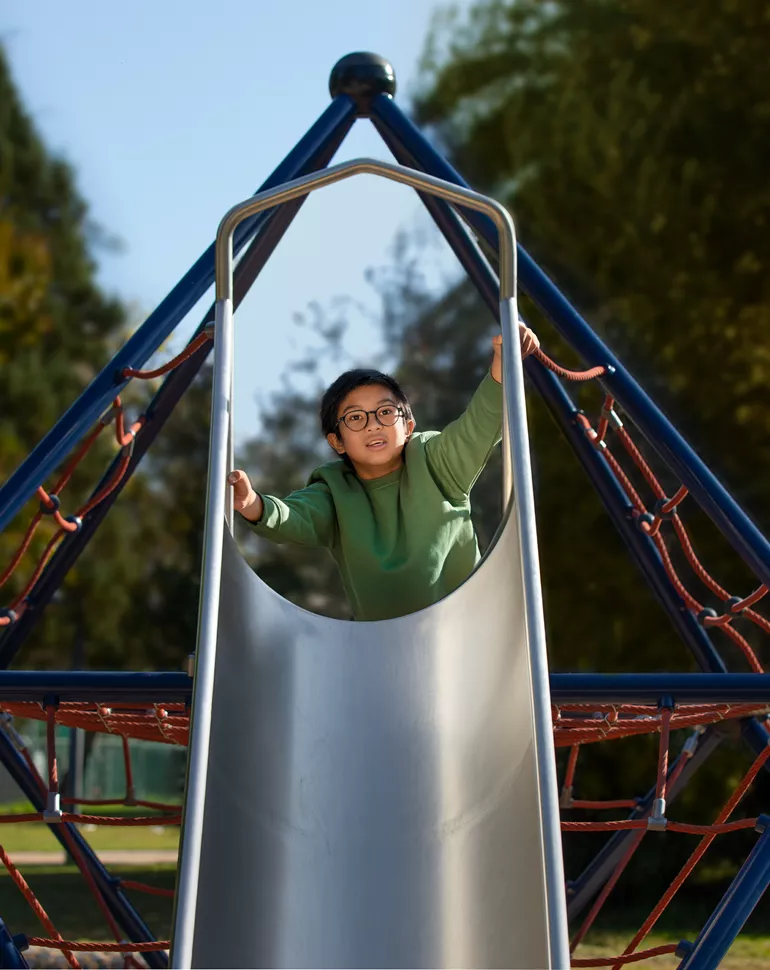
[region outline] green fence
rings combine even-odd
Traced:
[[[119,736],[98,733],[92,734],[87,747],[85,732],[58,726],[56,732],[56,744],[59,778],[63,780],[69,772],[71,753],[79,748],[85,765],[82,775],[82,786],[76,797],[87,799],[123,799],[126,793],[126,781],[122,740]],[[136,799],[180,804],[183,793],[187,749],[182,747],[131,738],[128,743]],[[40,721],[16,719],[13,724],[27,742],[34,761],[43,778],[47,780],[46,724]],[[0,784],[4,800],[17,801],[20,795],[9,799],[5,793],[9,790],[7,784]],[[77,746],[73,744],[73,736],[76,732],[80,737]]]

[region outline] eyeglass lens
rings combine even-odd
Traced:
[[[362,410],[357,410],[351,411],[344,415],[343,420],[348,428],[355,431],[362,430],[368,425],[370,414],[374,414],[378,422],[384,426],[392,426],[396,424],[399,416],[399,409],[390,405],[382,405],[373,412],[369,412]]]

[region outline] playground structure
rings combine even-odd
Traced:
[[[158,371],[139,369],[215,280],[215,251],[211,247],[1,489],[0,528],[4,528],[36,490],[42,503],[20,550],[1,579],[20,563],[33,531],[49,513],[59,528],[22,594],[0,617],[5,632],[0,647],[0,704],[8,715],[43,718],[49,725],[49,778],[41,780],[8,723],[0,735],[0,757],[36,809],[30,820],[47,823],[79,864],[105,913],[120,952],[143,951],[150,966],[165,966],[168,941],[154,941],[127,894],[151,889],[113,880],[73,823],[125,824],[126,819],[68,814],[59,797],[53,726],[58,723],[178,744],[188,742],[193,685],[186,673],[124,674],[7,671],[25,637],[131,474],[216,341],[211,481],[222,482],[227,464],[227,348],[220,350],[230,324],[228,302],[239,303],[298,211],[312,182],[317,183],[356,117],[370,117],[398,162],[390,174],[414,186],[485,300],[503,325],[512,470],[516,477],[516,517],[510,514],[487,560],[459,591],[417,617],[436,618],[460,596],[484,595],[493,566],[526,599],[526,630],[509,655],[528,658],[533,701],[504,691],[497,717],[477,728],[497,740],[523,733],[505,718],[532,709],[532,781],[514,788],[517,797],[535,797],[537,809],[507,806],[501,819],[528,819],[540,847],[544,906],[536,920],[517,921],[517,899],[503,898],[509,909],[492,915],[500,930],[500,949],[484,951],[473,930],[489,931],[468,895],[435,903],[436,914],[475,913],[467,937],[444,951],[414,949],[422,926],[415,924],[411,950],[371,955],[370,965],[458,963],[481,965],[533,965],[532,951],[515,950],[525,927],[541,934],[541,965],[567,966],[565,920],[592,906],[571,942],[579,944],[647,832],[667,831],[702,835],[701,843],[621,958],[572,961],[575,966],[619,966],[644,955],[635,951],[716,834],[756,827],[760,837],[725,898],[693,944],[676,942],[655,952],[679,952],[684,967],[716,967],[770,881],[770,819],[730,819],[741,798],[770,755],[770,680],[737,623],[751,622],[768,634],[770,623],[753,609],[770,583],[770,546],[663,415],[520,247],[517,281],[588,364],[586,372],[565,371],[540,352],[524,367],[576,452],[634,558],[704,673],[692,675],[551,675],[549,708],[539,617],[533,511],[529,502],[524,408],[513,406],[522,387],[511,335],[516,318],[513,252],[506,252],[505,213],[497,220],[402,114],[393,100],[395,80],[388,64],[371,55],[350,55],[332,72],[332,104],[263,186],[254,202],[237,208],[248,215],[221,234],[216,270],[218,301],[214,328],[211,311],[184,352]],[[173,965],[211,965],[217,941],[208,920],[222,919],[204,892],[223,847],[209,848],[202,804],[229,794],[221,779],[205,791],[206,767],[222,716],[209,717],[216,640],[207,624],[216,623],[219,601],[210,584],[221,563],[232,579],[227,588],[252,581],[222,527],[224,500],[221,487],[209,494],[203,606],[193,705],[190,784],[186,804]],[[588,804],[572,797],[578,751],[585,744],[650,732],[660,733],[660,751],[651,791],[640,799]],[[709,724],[737,718],[756,760],[713,825],[695,826],[669,820],[666,807],[719,742]],[[560,861],[551,849],[555,786],[554,745],[571,747],[561,800],[564,809],[631,809],[630,818],[613,822],[561,822],[562,830],[608,832],[609,840],[586,870],[564,888],[553,883]],[[732,596],[698,563],[677,510],[688,496],[697,501],[757,575],[760,585],[750,595]],[[70,517],[62,513],[59,498],[76,463],[108,425],[113,420],[120,453],[86,505]],[[156,377],[169,375],[143,416],[127,429],[118,395],[127,380]],[[668,497],[617,415],[616,401],[683,484]],[[711,596],[724,604],[721,614],[705,606],[678,577],[663,536],[670,527]],[[572,404],[563,380],[598,380],[606,395],[596,426]],[[728,673],[712,639],[713,633],[728,636],[745,655],[751,674]],[[20,940],[0,925],[0,966],[24,966]],[[335,950],[326,965],[361,965],[368,937],[361,930],[356,950]],[[640,496],[613,450],[614,443],[645,478],[653,502]],[[259,944],[256,965],[289,965],[303,957]],[[259,595],[254,588],[256,623],[291,604]],[[48,936],[30,941],[70,951],[84,947],[60,938],[40,909]],[[452,659],[451,670],[461,669],[463,652],[441,640],[439,625],[422,625]],[[671,732],[688,727],[694,731],[675,761],[669,757]],[[473,847],[483,861],[497,847],[508,853],[504,824],[491,843]],[[230,295],[226,245],[231,230],[233,251],[242,253]],[[252,745],[271,714],[266,703],[249,724]],[[362,161],[341,169],[385,173],[389,166]],[[306,898],[290,926],[297,933],[310,916]],[[417,630],[410,617],[387,622],[393,629]],[[3,852],[2,860],[30,900],[21,876]],[[250,596],[243,595],[221,613],[234,616]],[[430,884],[434,893],[452,883],[443,872]],[[52,489],[41,484],[69,457]],[[489,652],[502,659],[504,652],[491,630]],[[521,860],[512,863],[508,885],[522,877]],[[177,807],[163,806],[169,823],[181,821]],[[501,742],[499,767],[514,752]],[[129,805],[134,800],[126,745]],[[130,824],[156,824],[157,817],[138,817]],[[298,653],[299,641],[286,642],[286,654]],[[370,744],[383,743],[374,721]],[[517,930],[509,940],[502,931],[503,921]],[[553,723],[553,735],[543,730],[545,714]],[[290,619],[265,630],[290,629]],[[351,630],[381,625],[338,624]],[[254,880],[237,891],[254,893]],[[223,554],[213,545],[218,528]],[[199,850],[204,878],[197,878]],[[407,656],[396,669],[410,670]],[[322,938],[308,935],[309,948]],[[411,649],[406,637],[398,652]]]

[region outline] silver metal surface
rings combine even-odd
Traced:
[[[217,235],[217,295],[230,307],[233,231],[239,220],[352,174],[377,173],[491,215],[500,230],[505,389],[505,495],[516,489],[497,542],[472,576],[448,598],[416,614],[377,623],[347,623],[307,613],[274,593],[246,566],[225,526],[223,497],[217,537],[210,528],[228,440],[215,397],[202,605],[180,877],[172,961],[174,967],[450,967],[569,967],[569,961],[543,618],[515,297],[515,233],[509,214],[493,200],[399,166],[364,160],[333,167],[260,195],[228,212]],[[221,555],[222,574],[214,581],[208,565]],[[231,328],[231,312],[217,318]]]
[[[276,595],[245,564],[229,534],[225,536],[217,666],[192,967],[548,967],[554,965],[549,940],[542,825],[518,528],[513,516],[489,556],[465,584],[436,606],[404,618],[373,623],[347,623],[307,613]]]
[[[539,792],[541,801],[541,826],[547,897],[547,914],[552,965],[558,967],[570,967],[569,940],[560,823],[559,794],[557,781],[543,603],[536,524],[536,513],[530,456],[523,368],[521,356],[517,302],[515,298],[500,301],[500,318],[504,349],[505,426],[512,459],[513,488],[516,502],[520,564],[525,608],[519,622],[523,622],[530,673],[533,724]],[[497,587],[497,578],[493,576],[489,580]]]
[[[400,165],[367,158],[361,158],[329,167],[324,170],[312,173],[256,195],[232,208],[221,221],[216,238],[216,299],[232,299],[232,235],[239,223],[264,210],[307,194],[311,191],[359,174],[373,174],[399,182],[423,192],[483,213],[493,219],[499,234],[500,299],[509,299],[515,295],[515,235],[512,220],[506,208],[493,199],[474,191]]]
[[[233,309],[231,300],[223,300],[216,303],[211,428],[199,615],[194,671],[193,696],[185,803],[174,919],[175,925],[172,958],[174,966],[190,967],[200,861],[200,851],[210,749],[209,742],[212,719],[212,701],[214,690],[223,540],[225,532],[232,539],[225,526],[226,499],[225,490],[229,459],[230,394],[233,366]]]

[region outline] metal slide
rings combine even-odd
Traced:
[[[365,160],[339,165],[254,197],[227,213],[217,236],[217,312],[209,492],[186,802],[172,958],[173,967],[454,967],[567,968],[569,961],[552,728],[515,292],[515,236],[508,212],[490,199],[400,166]],[[505,395],[505,519],[495,544],[473,575],[445,600],[417,613],[388,621],[353,623],[324,618],[296,607],[267,587],[244,562],[226,525],[225,479],[232,461],[229,437],[232,360],[232,231],[244,217],[360,172],[381,175],[492,216],[499,230]]]

